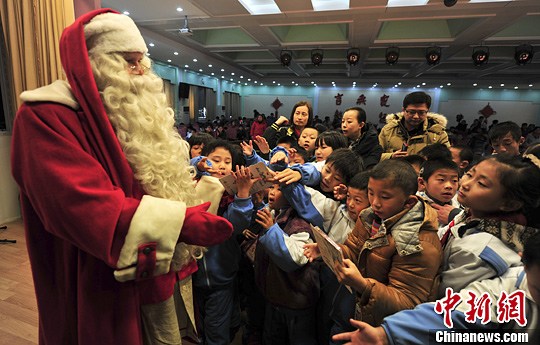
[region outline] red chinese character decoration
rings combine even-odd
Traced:
[[[363,94],[362,94],[357,98],[356,103],[358,105],[362,105],[360,104],[366,105],[366,96]]]
[[[447,328],[453,328],[453,322],[451,318],[451,311],[455,309],[462,299],[458,293],[453,293],[453,290],[451,288],[447,288],[445,293],[445,297],[437,301],[435,305],[434,310],[437,314],[443,314],[444,318],[444,323]]]
[[[492,305],[491,297],[488,293],[484,292],[481,296],[477,298],[476,294],[472,291],[468,291],[470,298],[466,302],[471,308],[465,312],[465,320],[470,323],[475,323],[476,319],[480,319],[482,324],[486,324],[490,321],[491,313],[491,303]]]
[[[337,95],[333,97],[336,99],[336,105],[341,105],[342,101],[342,98],[343,94],[337,93]]]
[[[390,96],[385,94],[384,93],[382,97],[381,95],[380,102],[380,106],[383,107],[389,107],[388,103],[387,105]]]
[[[512,320],[516,322],[519,326],[523,327],[527,325],[527,321],[525,313],[525,292],[520,289],[509,294],[503,290],[497,302],[497,321],[500,323],[507,323]],[[468,291],[469,297],[465,303],[469,306],[468,310],[464,312],[465,320],[470,323],[475,323],[477,319],[480,319],[482,324],[487,324],[491,318],[491,310],[492,300],[490,295],[485,291],[479,298],[475,292]],[[446,288],[445,297],[437,301],[434,307],[434,311],[438,314],[443,314],[444,320],[444,325],[448,328],[453,328],[453,322],[450,314],[461,303],[461,295],[453,292],[452,288]]]
[[[527,324],[527,320],[525,314],[525,292],[521,290],[518,290],[510,294],[503,291],[497,303],[497,319],[499,323],[508,322],[512,320],[516,321],[522,328]]]

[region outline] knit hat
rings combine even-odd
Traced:
[[[146,53],[148,50],[145,42],[139,30],[133,21],[129,16],[110,12],[97,15],[87,24],[84,27],[84,33],[89,54],[100,53],[123,52],[137,52]]]

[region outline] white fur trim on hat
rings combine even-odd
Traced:
[[[140,52],[145,53],[148,51],[144,40],[139,30],[131,18],[126,15],[114,13],[106,13],[95,16],[84,28],[84,31],[89,54],[98,53],[125,52]]]

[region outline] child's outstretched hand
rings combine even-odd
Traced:
[[[287,164],[289,164],[289,159],[285,153],[281,151],[277,151],[272,157],[270,161],[270,164],[273,164],[283,161]]]
[[[321,254],[317,243],[309,243],[304,245],[304,250],[303,254],[309,259],[309,262],[311,262],[317,258],[321,256]]]
[[[269,209],[265,208],[262,209],[257,211],[257,215],[256,222],[262,226],[265,230],[269,229],[274,223],[274,220],[271,213]]]
[[[210,162],[207,157],[203,157],[197,164],[197,169],[199,170],[197,171],[206,172],[212,175],[217,174],[219,174],[219,170],[213,168],[211,164],[211,160]]]
[[[347,196],[347,186],[344,184],[339,184],[338,186],[334,187],[333,193],[336,200],[342,200],[346,198]]]
[[[236,165],[236,171],[231,172],[231,175],[235,178],[236,182],[237,190],[237,194],[238,198],[246,198],[250,197],[250,190],[253,185],[260,178],[252,178],[250,170],[246,167]]]
[[[274,176],[274,180],[280,183],[291,184],[291,183],[300,181],[302,177],[300,172],[288,168],[278,173]]]
[[[270,152],[270,148],[268,143],[266,139],[264,137],[260,136],[256,136],[253,140],[258,147],[262,154],[267,154]]]
[[[248,157],[252,155],[253,151],[253,144],[252,140],[249,140],[249,142],[243,141],[240,144],[243,154]]]
[[[350,259],[344,259],[341,264],[336,261],[334,266],[337,279],[342,284],[348,285],[356,290],[356,291],[361,292],[363,291],[366,285],[365,278],[362,276],[357,267]]]

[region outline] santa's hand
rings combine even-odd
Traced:
[[[187,208],[183,225],[178,241],[193,245],[204,246],[211,246],[221,243],[230,237],[233,231],[233,226],[229,221],[222,217],[206,212],[210,206],[210,202],[207,202],[200,205]]]

